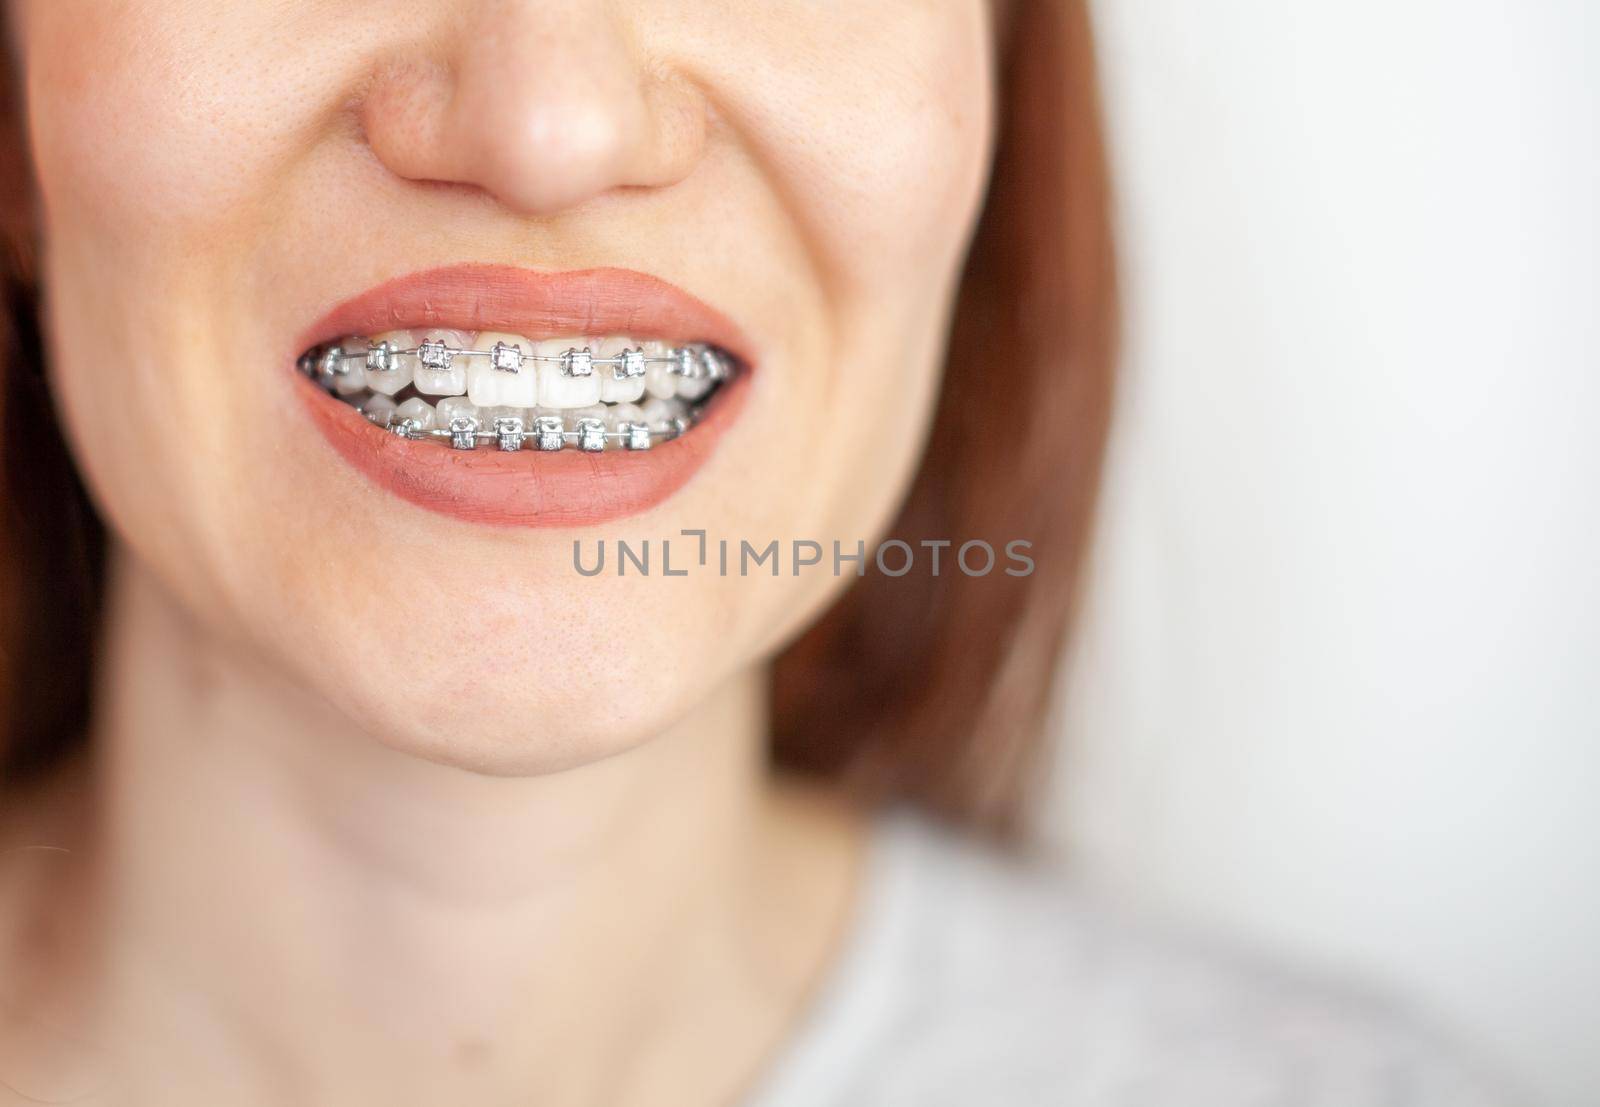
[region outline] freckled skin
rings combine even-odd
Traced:
[[[644,742],[703,701],[718,683],[759,663],[848,583],[830,575],[583,579],[570,567],[573,538],[658,542],[690,527],[733,542],[872,540],[889,522],[923,447],[956,277],[980,202],[992,132],[987,6],[979,0],[820,0],[816,3],[511,3],[474,0],[197,4],[190,0],[14,0],[13,33],[25,71],[43,232],[52,382],[77,459],[115,535],[209,630],[239,642],[395,748],[491,773],[537,773],[583,763]],[[761,350],[761,366],[693,477],[624,518],[595,527],[578,491],[539,507],[572,525],[531,529],[494,526],[492,493],[479,520],[444,516],[358,480],[317,428],[283,352],[334,305],[404,273],[468,262],[562,271],[616,266],[659,276],[723,313]],[[628,457],[560,460],[605,478]],[[520,723],[536,713],[542,726],[535,742]]]

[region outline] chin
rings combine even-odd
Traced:
[[[316,649],[303,648],[284,659],[339,712],[385,748],[491,777],[537,776],[573,769],[640,747],[656,738],[713,694],[721,674],[733,664],[726,636],[690,617],[660,581],[601,581],[588,590],[546,589],[519,603],[479,601],[470,620],[449,619],[452,598],[417,607],[384,605],[385,617],[326,625]]]

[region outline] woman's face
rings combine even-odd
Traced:
[[[982,194],[991,134],[991,47],[986,0],[623,0],[330,0],[198,5],[182,0],[11,0],[12,33],[24,71],[39,192],[52,383],[78,461],[113,530],[209,633],[310,688],[395,748],[493,773],[545,772],[629,747],[681,718],[721,683],[773,653],[857,571],[832,555],[871,547],[910,481],[932,408],[953,287]],[[415,352],[366,364],[369,338]],[[650,559],[618,576],[618,541]],[[416,419],[417,439],[392,434],[396,410]],[[720,360],[732,376],[715,387],[698,376]],[[778,565],[740,557],[778,541]],[[304,361],[335,343],[358,357]],[[690,376],[670,359],[690,349]]]

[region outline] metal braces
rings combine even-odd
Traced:
[[[574,428],[569,430],[560,416],[537,416],[530,426],[518,417],[498,417],[487,430],[477,418],[459,415],[446,427],[423,428],[413,419],[391,420],[384,424],[392,434],[410,440],[445,440],[453,449],[470,450],[485,444],[494,444],[500,451],[515,452],[525,447],[541,451],[556,451],[572,445],[585,452],[603,452],[608,442],[616,443],[630,451],[643,451],[681,436],[699,420],[694,409],[687,409],[685,414],[655,425],[640,421],[622,423],[615,429],[608,429],[603,420],[587,417],[578,419]]]
[[[570,348],[557,356],[524,353],[520,346],[499,342],[489,350],[457,349],[438,339],[407,349],[368,340],[365,350],[349,351],[339,345],[308,351],[298,363],[307,376],[327,382],[349,374],[358,363],[371,373],[398,370],[400,357],[415,356],[425,370],[447,371],[456,357],[485,357],[496,370],[517,373],[529,362],[559,365],[564,376],[591,377],[596,366],[610,367],[616,380],[643,378],[649,365],[667,365],[672,375],[716,384],[732,376],[729,357],[714,347],[697,343],[650,356],[639,346],[605,358],[594,357],[591,348]],[[455,417],[448,426],[424,428],[413,419],[369,419],[397,436],[414,441],[436,440],[463,451],[490,444],[505,452],[529,448],[550,452],[572,446],[586,452],[603,452],[609,442],[637,452],[680,437],[699,420],[698,407],[687,406],[683,414],[654,424],[632,420],[609,430],[603,420],[585,416],[569,430],[561,416],[543,415],[526,422],[517,417],[497,417],[490,426],[473,417]]]
[[[431,340],[403,350],[387,342],[369,343],[364,350],[348,351],[338,344],[304,355],[300,365],[308,374],[326,379],[348,375],[357,362],[373,373],[398,370],[400,357],[415,356],[422,368],[432,371],[448,371],[456,357],[487,358],[494,369],[511,374],[519,373],[528,362],[559,365],[562,376],[573,378],[591,377],[596,366],[612,367],[614,380],[643,378],[649,365],[667,365],[671,374],[689,379],[726,380],[732,369],[724,353],[704,344],[692,344],[657,355],[647,355],[642,347],[634,347],[611,357],[595,357],[590,347],[570,348],[559,355],[541,355],[524,352],[520,346],[498,341],[490,350],[457,349],[440,340]]]

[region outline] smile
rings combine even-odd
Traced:
[[[537,527],[589,525],[647,510],[674,494],[710,457],[719,438],[740,412],[752,369],[749,341],[726,317],[667,281],[629,270],[605,269],[552,273],[500,266],[464,265],[401,277],[341,304],[303,334],[294,360],[302,401],[327,443],[366,479],[418,506],[472,522]]]
[[[393,331],[368,339],[347,338],[306,352],[298,361],[299,369],[376,424],[405,439],[440,442],[458,450],[490,445],[508,453],[528,445],[545,452],[571,447],[594,453],[608,449],[645,450],[688,433],[719,386],[733,375],[735,361],[723,351],[701,344],[673,347],[659,341],[639,342],[628,338],[531,340],[517,335],[434,330]]]

